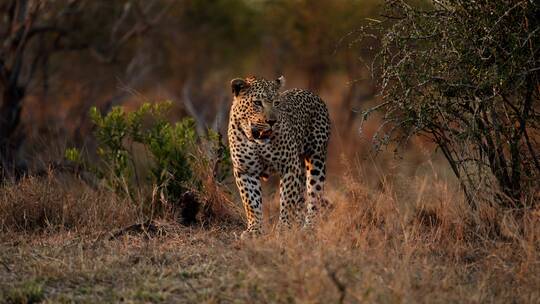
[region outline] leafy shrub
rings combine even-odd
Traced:
[[[141,143],[146,147],[153,157],[154,165],[150,170],[153,183],[158,186],[163,188],[165,196],[169,197],[174,200],[179,199],[182,194],[192,186],[198,183],[194,178],[192,170],[189,163],[189,157],[198,139],[195,129],[195,124],[194,120],[190,118],[186,118],[179,122],[172,124],[167,121],[164,115],[171,105],[169,102],[152,106],[148,104],[143,105],[139,110],[127,115],[127,120],[129,121],[130,133],[133,141]],[[151,124],[146,128],[142,127],[145,116],[150,116]]]
[[[383,113],[384,123],[376,137],[377,144],[387,144],[394,141],[404,145],[412,135],[422,135],[437,144],[460,182],[470,204],[475,207],[478,200],[494,198],[501,206],[522,208],[530,201],[538,198],[534,192],[540,185],[540,147],[538,140],[540,133],[540,68],[540,4],[533,1],[479,1],[459,0],[433,1],[427,8],[418,8],[403,0],[386,1],[385,19],[374,24],[373,28],[381,33],[381,48],[376,60],[383,103],[365,112],[364,118],[377,109]],[[370,37],[372,32],[366,30],[366,37]]]
[[[126,112],[120,107],[114,107],[107,115],[102,115],[94,106],[89,113],[95,126],[95,132],[99,162],[95,165],[81,156],[81,152],[74,148],[66,149],[66,158],[81,165],[102,180],[115,192],[135,198],[135,194],[144,197],[152,204],[144,211],[151,211],[150,216],[161,209],[154,203],[158,201],[164,204],[179,205],[186,196],[192,201],[193,195],[184,196],[188,191],[199,193],[204,189],[200,169],[194,170],[195,166],[217,167],[230,162],[227,150],[221,141],[221,137],[213,130],[208,130],[208,136],[202,137],[196,134],[195,121],[190,117],[174,123],[167,121],[166,114],[171,108],[171,101],[153,104],[146,103],[133,112]],[[225,170],[218,170],[222,173],[212,182],[221,182],[230,174]],[[150,155],[150,161],[144,162],[142,155]]]
[[[124,146],[124,140],[128,135],[129,121],[126,114],[121,107],[114,107],[110,113],[103,117],[94,106],[90,112],[91,119],[96,127],[94,133],[98,143],[97,153],[107,169],[99,170],[94,167],[94,172],[98,173],[99,177],[106,178],[110,185],[116,190],[124,189],[128,194],[130,189],[127,189],[128,180],[131,176],[130,165],[129,167],[130,156],[127,150]]]

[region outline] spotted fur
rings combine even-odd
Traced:
[[[321,201],[325,182],[327,147],[330,134],[330,121],[327,107],[321,98],[306,90],[294,89],[279,93],[285,82],[284,76],[272,81],[257,77],[248,77],[244,79],[235,79],[231,81],[233,96],[233,102],[230,113],[228,136],[236,181],[248,220],[247,229],[243,235],[262,233],[262,203],[261,178],[266,178],[271,173],[277,173],[280,178],[280,225],[288,227],[294,222],[300,222],[307,226],[312,224],[317,208]],[[306,200],[307,202],[307,214],[303,217]]]

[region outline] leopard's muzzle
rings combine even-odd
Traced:
[[[254,126],[251,129],[252,137],[255,139],[262,140],[269,139],[273,133],[271,128],[269,128],[262,130]]]

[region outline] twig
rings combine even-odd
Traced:
[[[146,222],[133,224],[124,228],[123,228],[116,232],[112,234],[109,238],[109,240],[112,240],[129,233],[145,233],[148,237],[150,232],[151,233],[155,233],[159,230],[158,229],[157,225],[155,224],[153,220],[147,220]]]
[[[325,269],[330,279],[339,291],[340,295],[338,303],[344,303],[344,300],[346,296],[347,290],[347,286],[337,278],[336,272],[338,271],[334,270],[330,270],[328,265],[325,265]]]

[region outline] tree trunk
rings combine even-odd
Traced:
[[[22,106],[21,104],[25,94],[24,89],[16,85],[10,85],[3,88],[2,97],[2,102],[0,106],[0,163],[4,170],[9,170],[12,166],[14,164],[16,153],[20,145],[21,139],[17,134],[17,130],[20,123]]]

